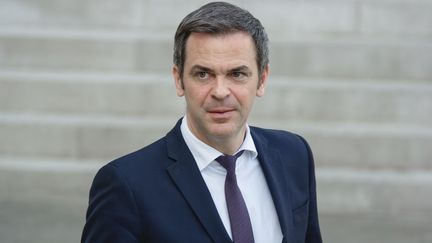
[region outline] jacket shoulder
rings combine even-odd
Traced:
[[[293,156],[297,158],[301,161],[308,161],[313,163],[313,155],[310,147],[307,141],[301,135],[291,132],[283,130],[261,128],[257,127],[251,127],[251,132],[254,139],[255,143],[262,144],[266,144],[270,148],[276,149],[284,156],[291,157]]]
[[[251,133],[256,137],[259,139],[263,139],[271,145],[272,144],[282,143],[283,144],[289,143],[290,144],[304,146],[305,141],[306,142],[304,138],[298,134],[288,131],[275,129],[271,129],[256,127],[251,127]]]
[[[165,164],[168,159],[166,149],[166,138],[161,138],[155,142],[140,149],[115,159],[106,164],[105,166],[113,167],[122,172],[126,174],[133,174],[145,171],[153,170],[158,169],[163,169]]]

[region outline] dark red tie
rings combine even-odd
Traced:
[[[226,169],[227,173],[225,181],[225,192],[226,200],[230,221],[232,235],[234,243],[253,243],[254,241],[252,228],[247,208],[244,200],[240,190],[237,184],[236,176],[235,171],[235,167],[237,158],[240,157],[243,152],[243,150],[232,156],[230,155],[219,156],[216,160],[218,162]]]

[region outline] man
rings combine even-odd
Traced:
[[[249,127],[247,121],[254,99],[264,94],[269,71],[267,37],[262,24],[248,12],[228,3],[217,2],[207,4],[186,16],[178,27],[175,37],[173,77],[178,95],[186,98],[186,114],[166,136],[147,147],[118,159],[105,166],[97,173],[92,186],[86,224],[83,231],[82,242],[94,243],[111,242],[155,242],[159,243],[172,242],[198,243],[213,242],[219,243],[230,242],[240,243],[253,242],[259,243],[286,242],[296,243],[305,242],[311,243],[322,242],[318,222],[313,158],[309,147],[302,137],[287,132]]]

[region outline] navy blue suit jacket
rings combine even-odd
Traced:
[[[101,168],[95,177],[90,192],[90,197],[86,220],[82,236],[82,243],[134,243],[143,242],[166,243],[176,242],[181,243],[232,243],[225,229],[209,192],[194,159],[183,138],[180,129],[180,121],[164,138],[144,148],[116,160]],[[290,243],[322,243],[318,221],[313,158],[311,151],[305,140],[299,136],[287,132],[251,127],[250,131],[258,152],[258,158],[270,190],[277,212],[284,237],[283,242]]]

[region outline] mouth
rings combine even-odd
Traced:
[[[216,108],[214,109],[209,109],[208,112],[211,113],[224,113],[232,111],[234,111],[234,109],[230,108]]]
[[[235,110],[236,109],[228,108],[218,108],[214,109],[211,109],[207,110],[207,113],[213,118],[217,120],[226,119],[228,119],[232,114]]]

